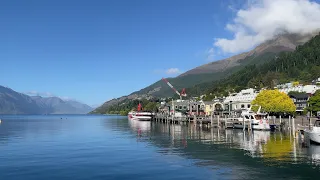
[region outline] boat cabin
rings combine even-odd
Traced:
[[[315,121],[314,126],[315,127],[319,127],[320,129],[320,119],[319,119]]]

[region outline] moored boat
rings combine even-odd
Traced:
[[[150,121],[152,119],[153,113],[147,112],[138,112],[132,111],[128,113],[128,116],[129,120],[133,120],[146,121]]]
[[[269,114],[265,113],[262,113],[260,112],[261,106],[256,114],[255,112],[254,112],[250,109],[241,113],[241,117],[236,121],[234,123],[233,128],[243,129],[243,126],[245,126],[245,129],[248,129],[251,123],[251,129],[256,130],[270,130],[270,126],[267,115]]]
[[[147,121],[150,121],[154,115],[153,113],[149,112],[141,111],[142,107],[140,103],[139,102],[138,109],[137,111],[132,111],[128,113],[128,119],[131,120]]]
[[[310,129],[304,130],[304,139],[307,144],[320,144],[320,119],[319,119],[315,121],[314,126]]]

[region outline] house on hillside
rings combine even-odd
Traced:
[[[306,93],[299,93],[297,94],[291,94],[290,97],[293,101],[296,107],[296,112],[300,114],[302,114],[304,110],[308,105],[308,103],[309,95]]]
[[[320,87],[316,85],[308,85],[302,86],[304,85],[300,85],[293,87],[294,86],[290,87],[283,88],[277,89],[281,92],[283,92],[287,94],[292,91],[299,92],[304,92],[310,95],[314,94],[316,91],[320,89]]]

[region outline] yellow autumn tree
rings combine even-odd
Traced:
[[[271,113],[289,113],[291,114],[295,112],[296,111],[296,107],[294,103],[290,97],[286,94],[277,90],[262,90],[257,96],[251,103],[253,105],[261,106],[261,109],[266,112]]]
[[[299,81],[295,81],[294,83],[293,81],[293,86],[295,87],[299,85]]]

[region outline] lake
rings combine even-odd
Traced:
[[[241,130],[208,129],[191,126],[185,126],[150,122],[128,121],[127,117],[117,116],[76,115],[18,116],[0,115],[2,122],[0,126],[0,179],[7,180],[54,180],[72,179],[79,180],[106,179],[154,180],[161,179],[197,179],[201,180],[212,179],[317,179],[320,174],[320,146],[302,147],[300,143],[288,133],[255,131],[250,134]]]

